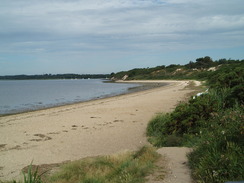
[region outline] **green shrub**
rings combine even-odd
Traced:
[[[238,62],[234,64],[229,64],[221,66],[217,71],[210,74],[208,78],[208,84],[210,87],[215,89],[221,93],[221,89],[225,88],[229,89],[230,93],[229,91],[226,102],[226,106],[228,107],[232,107],[237,103],[238,103],[243,106],[244,102],[244,62],[242,61],[243,62]]]
[[[182,137],[187,134],[194,134],[198,133],[202,127],[206,125],[206,120],[210,119],[213,113],[217,112],[222,105],[218,104],[222,102],[218,100],[214,93],[209,94],[205,94],[198,97],[189,101],[189,103],[182,103],[178,105],[172,113],[164,114],[160,114],[153,118],[149,123],[147,129],[147,134],[149,137],[149,142],[156,146],[177,146],[181,145],[184,141]]]
[[[158,136],[162,135],[165,131],[166,130],[165,127],[165,123],[166,123],[170,122],[171,118],[170,119],[170,114],[166,113],[167,114],[161,113],[163,114],[159,114],[154,117],[149,123],[147,127],[147,135],[150,136]]]
[[[163,114],[163,113],[155,116],[149,123],[147,127],[147,136],[149,136],[148,141],[155,146],[160,147],[165,145],[166,141],[165,137],[168,135],[166,131],[167,131],[166,126],[165,124],[170,122],[171,120],[170,115],[169,113]]]
[[[219,108],[219,104],[217,99],[211,94],[204,94],[194,99],[193,98],[188,102],[190,103],[184,103],[177,106],[174,111],[170,114],[170,118],[171,118],[170,122],[166,123],[166,130],[167,134],[171,135],[172,134],[180,135],[181,136],[185,134],[193,134],[198,133],[200,128],[203,126],[206,121],[207,120],[211,118],[212,113],[217,112]]]
[[[244,114],[242,108],[236,108],[234,109],[230,109],[217,113],[210,122],[208,127],[203,130],[202,135],[204,140],[198,144],[194,151],[189,154],[189,160],[191,167],[193,171],[193,176],[200,182],[208,183],[209,182],[223,182],[233,180],[244,180],[244,159],[243,155],[244,151]]]

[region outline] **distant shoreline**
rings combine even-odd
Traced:
[[[29,109],[25,109],[14,112],[10,112],[5,114],[0,114],[0,118],[2,117],[14,115],[31,112],[44,110],[58,107],[67,106],[75,104],[78,104],[91,101],[113,97],[134,93],[142,91],[148,90],[159,87],[163,87],[169,85],[169,83],[165,81],[165,82],[156,81],[148,82],[143,82],[134,80],[132,81],[120,81],[114,82],[112,83],[121,84],[125,83],[138,84],[142,84],[139,86],[129,88],[126,92],[120,94],[112,95],[114,94],[102,96],[95,98],[81,101],[73,102],[68,102],[63,104],[59,104],[51,106],[46,106]]]
[[[0,80],[42,80],[59,79],[104,79],[109,78],[110,75],[108,74],[76,74],[70,73],[68,74],[51,74],[33,75],[10,75],[0,76]]]

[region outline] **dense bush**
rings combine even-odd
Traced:
[[[203,129],[202,134],[205,138],[195,149],[189,156],[190,165],[193,170],[193,176],[200,182],[210,182],[215,183],[228,181],[233,180],[244,180],[244,159],[243,155],[244,151],[244,125],[243,123],[244,119],[244,115],[243,110],[239,109],[231,110],[233,109],[217,113],[215,117],[211,120],[207,128]]]
[[[226,105],[229,107],[233,107],[235,104],[237,102],[243,105],[244,103],[244,62],[237,62],[239,63],[228,65],[230,64],[224,65],[220,68],[220,69],[215,72],[211,73],[208,78],[208,84],[211,88],[215,88],[218,91],[224,88],[229,89],[229,92],[227,98],[228,99]]]
[[[158,115],[149,122],[147,129],[147,135],[150,137],[149,140],[151,143],[157,146],[175,146],[180,145],[183,141],[179,139],[188,134],[192,134],[194,135],[200,131],[198,130],[206,125],[206,120],[210,119],[214,113],[218,111],[218,109],[222,107],[221,104],[221,100],[215,96],[219,96],[214,92],[210,92],[210,94],[204,94],[194,99],[193,98],[187,103],[182,103],[178,105],[172,113],[162,114]],[[171,138],[178,139],[176,143],[168,143]]]
[[[166,123],[167,133],[168,134],[173,134],[182,135],[186,133],[197,133],[199,127],[201,127],[204,121],[209,119],[210,118],[212,113],[217,111],[218,109],[218,102],[214,97],[213,95],[202,95],[194,99],[190,99],[189,103],[185,103],[178,105],[174,111],[170,114],[171,118],[170,122]]]

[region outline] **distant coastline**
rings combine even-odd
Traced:
[[[105,79],[110,77],[110,74],[44,74],[42,75],[12,75],[0,76],[0,80],[41,80],[58,79]]]

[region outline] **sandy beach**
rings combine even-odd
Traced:
[[[190,81],[149,81],[151,82],[168,82],[169,85],[139,92],[113,97],[53,108],[3,117],[0,117],[0,180],[6,180],[17,179],[20,175],[22,168],[28,165],[33,161],[33,164],[45,164],[58,163],[70,160],[74,160],[90,156],[104,155],[129,150],[135,150],[148,143],[145,133],[147,124],[152,117],[157,113],[162,112],[168,112],[172,110],[178,102],[184,100],[187,94],[193,91],[185,88]],[[139,81],[143,83],[148,81]]]

